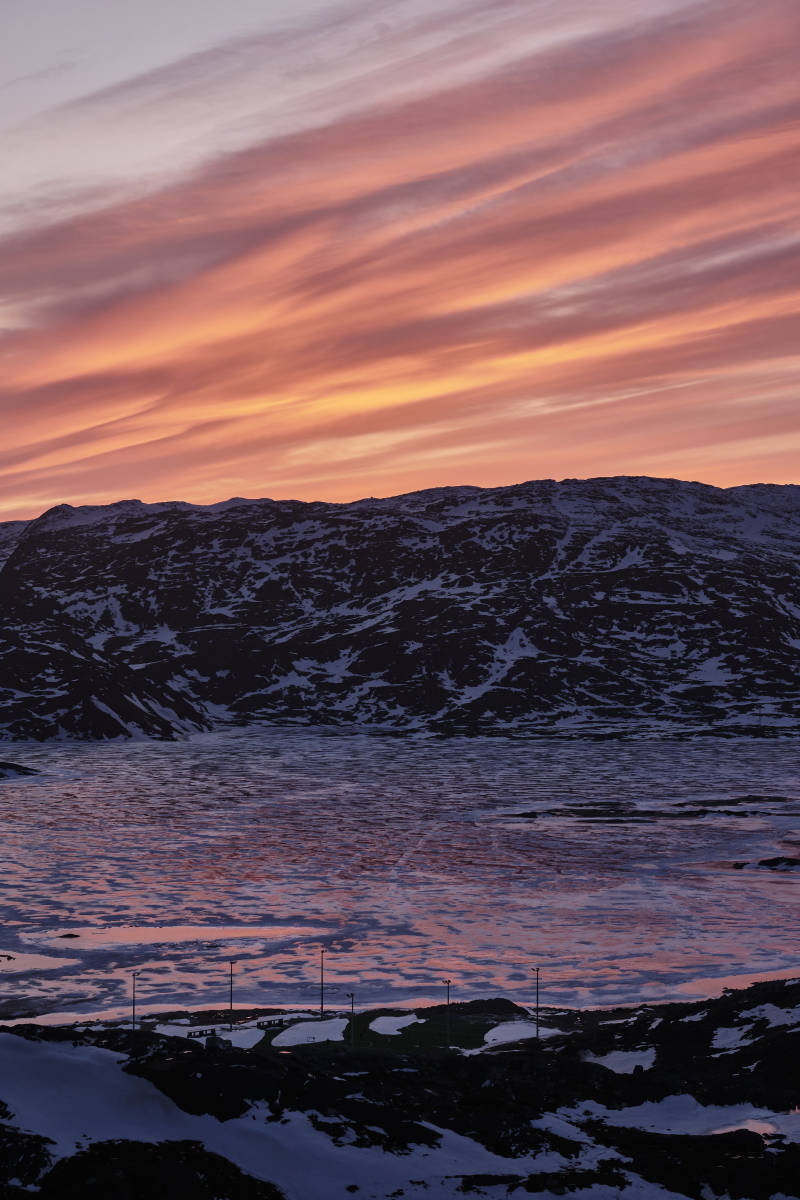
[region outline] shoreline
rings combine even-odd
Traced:
[[[780,971],[717,977],[715,990],[653,998],[586,1004],[539,1004],[540,1015],[568,1014],[576,1016],[622,1010],[633,1011],[679,1005],[701,1005],[715,1001],[726,995],[743,994],[760,985],[788,985],[800,983],[800,967],[796,973]],[[118,1027],[130,1019],[131,1002],[103,1009],[80,1011],[59,1011],[0,1017],[0,1029],[31,1025],[53,1028],[66,1028],[100,1023]],[[210,1005],[198,1006],[136,1002],[137,1020],[149,1022],[176,1016],[202,1017],[222,1013],[221,1022],[231,1010],[229,1005],[216,1006]],[[318,1005],[297,1000],[275,1005],[240,1002],[233,1003],[232,1012],[253,1019],[257,1016],[284,1015],[307,1019],[319,1019]],[[355,1015],[363,1015],[372,1011],[406,1013],[425,1008],[444,1009],[445,1003],[427,994],[401,1000],[380,997],[355,1006]],[[528,1001],[498,993],[453,997],[451,1007],[492,1003],[498,998],[534,1013],[536,1004],[532,998]],[[337,1005],[334,998],[324,1006],[325,1018],[350,1013],[349,1004]],[[710,980],[697,981],[697,986]]]

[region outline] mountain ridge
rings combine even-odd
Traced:
[[[56,505],[32,521],[0,524],[0,738],[181,736],[223,721],[257,720],[434,733],[678,736],[712,733],[797,734],[800,640],[800,486],[759,484],[731,487],[622,475],[586,480],[538,480],[500,488],[448,487],[344,503],[235,498],[212,505],[128,500],[97,506]]]

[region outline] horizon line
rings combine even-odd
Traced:
[[[685,479],[674,476],[658,476],[643,474],[618,474],[614,475],[549,477],[530,478],[507,484],[481,485],[468,483],[437,485],[379,496],[363,495],[347,500],[331,500],[320,498],[307,500],[289,496],[275,497],[265,495],[248,497],[237,495],[206,503],[178,499],[144,500],[137,497],[127,497],[94,503],[75,503],[68,501],[60,501],[30,515],[1,517],[0,526],[21,523],[32,523],[60,509],[68,509],[74,511],[108,509],[128,505],[140,505],[147,508],[174,506],[207,510],[239,503],[253,504],[262,503],[303,505],[307,506],[322,505],[333,508],[343,508],[371,502],[387,502],[425,494],[464,491],[483,492],[495,492],[520,488],[536,484],[582,484],[624,481],[642,481],[678,484],[723,492],[732,492],[755,488],[800,488],[800,483],[757,480],[747,483],[723,486],[699,480]]]

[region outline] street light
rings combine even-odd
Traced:
[[[537,966],[530,969],[535,973],[536,979],[536,993],[535,1010],[536,1032],[536,1039],[539,1040],[539,982],[540,968]]]
[[[233,973],[235,960],[229,960],[229,967],[230,971],[229,980],[229,1031],[232,1031],[233,1027]]]
[[[132,1035],[135,1035],[136,1027],[136,980],[141,975],[142,971],[134,971],[131,973],[132,977]]]
[[[354,1007],[354,992],[350,992],[345,995],[351,1000],[351,1023],[350,1027],[351,1031],[351,1042],[352,1048],[355,1048],[356,1038]]]
[[[320,952],[320,1020],[322,1020],[324,1015],[324,959],[325,949],[321,947]]]
[[[450,989],[452,981],[448,978],[441,981],[446,987],[446,1038],[448,1047],[450,1046],[451,1040],[450,1011]]]

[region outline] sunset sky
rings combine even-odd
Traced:
[[[697,479],[724,486],[755,481],[800,482],[800,10],[796,0],[355,0],[339,4],[318,0],[4,0],[0,49],[0,469],[0,520],[34,516],[55,503],[99,503],[130,497],[214,502],[235,495],[343,500],[453,483],[495,485],[545,477],[641,474]]]

